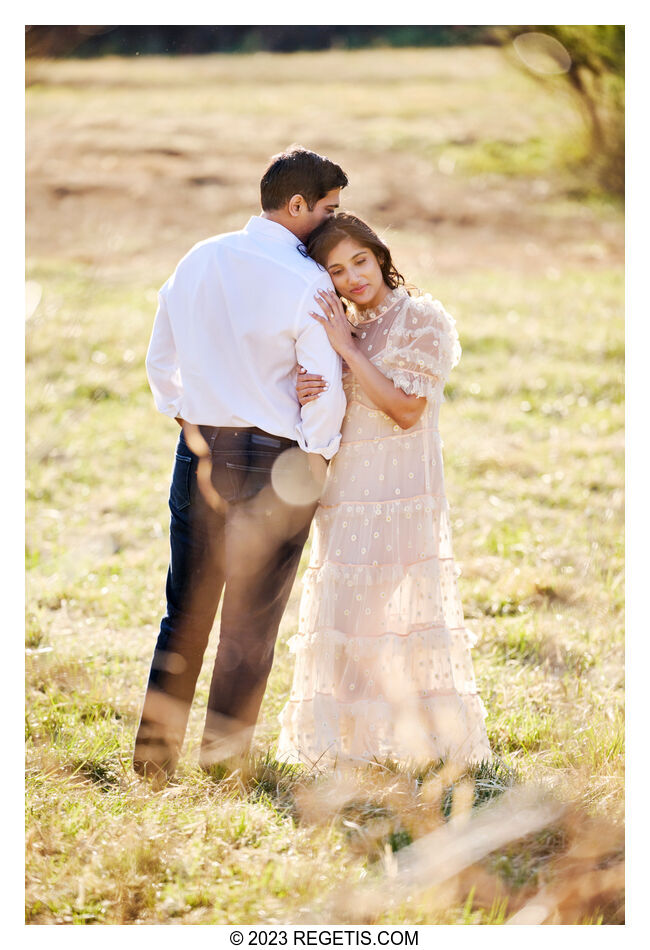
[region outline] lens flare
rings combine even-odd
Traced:
[[[273,464],[271,479],[273,488],[279,498],[287,504],[295,506],[302,506],[314,503],[319,498],[323,488],[327,469],[326,464],[322,456],[311,453],[306,453],[298,448],[291,448],[281,454]]]
[[[562,74],[568,72],[571,66],[571,56],[563,45],[555,37],[539,32],[522,33],[513,40],[513,45],[517,54],[524,64],[532,71],[539,74],[547,75]]]

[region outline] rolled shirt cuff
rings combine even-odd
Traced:
[[[320,454],[324,459],[329,460],[335,455],[339,448],[341,440],[341,432],[337,433],[325,446],[315,446],[309,443],[305,438],[301,424],[296,424],[296,434],[298,445],[304,451],[309,453]]]

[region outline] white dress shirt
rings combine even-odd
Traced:
[[[298,251],[299,239],[282,225],[255,215],[241,231],[219,235],[198,243],[188,252],[159,292],[158,306],[146,360],[147,374],[158,410],[171,417],[181,417],[189,423],[229,427],[258,427],[272,434],[296,440],[303,450],[331,458],[338,449],[345,401],[341,380],[341,359],[331,346],[323,327],[309,315],[309,310],[320,312],[313,297],[319,288],[332,289],[328,273]],[[297,363],[328,380],[330,390],[301,408],[295,393]]]

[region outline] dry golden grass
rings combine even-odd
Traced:
[[[310,922],[443,923],[620,923],[623,918],[623,224],[621,208],[584,187],[575,166],[582,130],[568,103],[514,71],[494,48],[29,63],[28,74],[28,358],[27,918],[30,923],[247,923]],[[279,767],[271,757],[292,669],[286,641],[295,629],[298,584],[285,615],[251,761],[206,775],[195,764],[215,643],[208,649],[176,784],[157,793],[130,772],[132,741],[160,614],[167,557],[167,495],[175,428],[155,412],[142,368],[159,286],[193,242],[240,225],[257,210],[257,183],[268,156],[293,140],[330,154],[351,174],[344,203],[384,230],[402,270],[455,313],[464,353],[449,385],[441,422],[461,592],[469,626],[481,637],[473,655],[496,763],[462,776],[434,763],[426,773],[382,767],[328,778]]]

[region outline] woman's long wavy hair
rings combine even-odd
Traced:
[[[405,279],[395,266],[389,249],[372,228],[356,216],[345,212],[341,212],[322,222],[311,234],[305,243],[306,253],[324,267],[333,248],[346,238],[350,238],[372,251],[378,262],[384,280],[390,289],[394,289],[401,285],[405,285]]]

